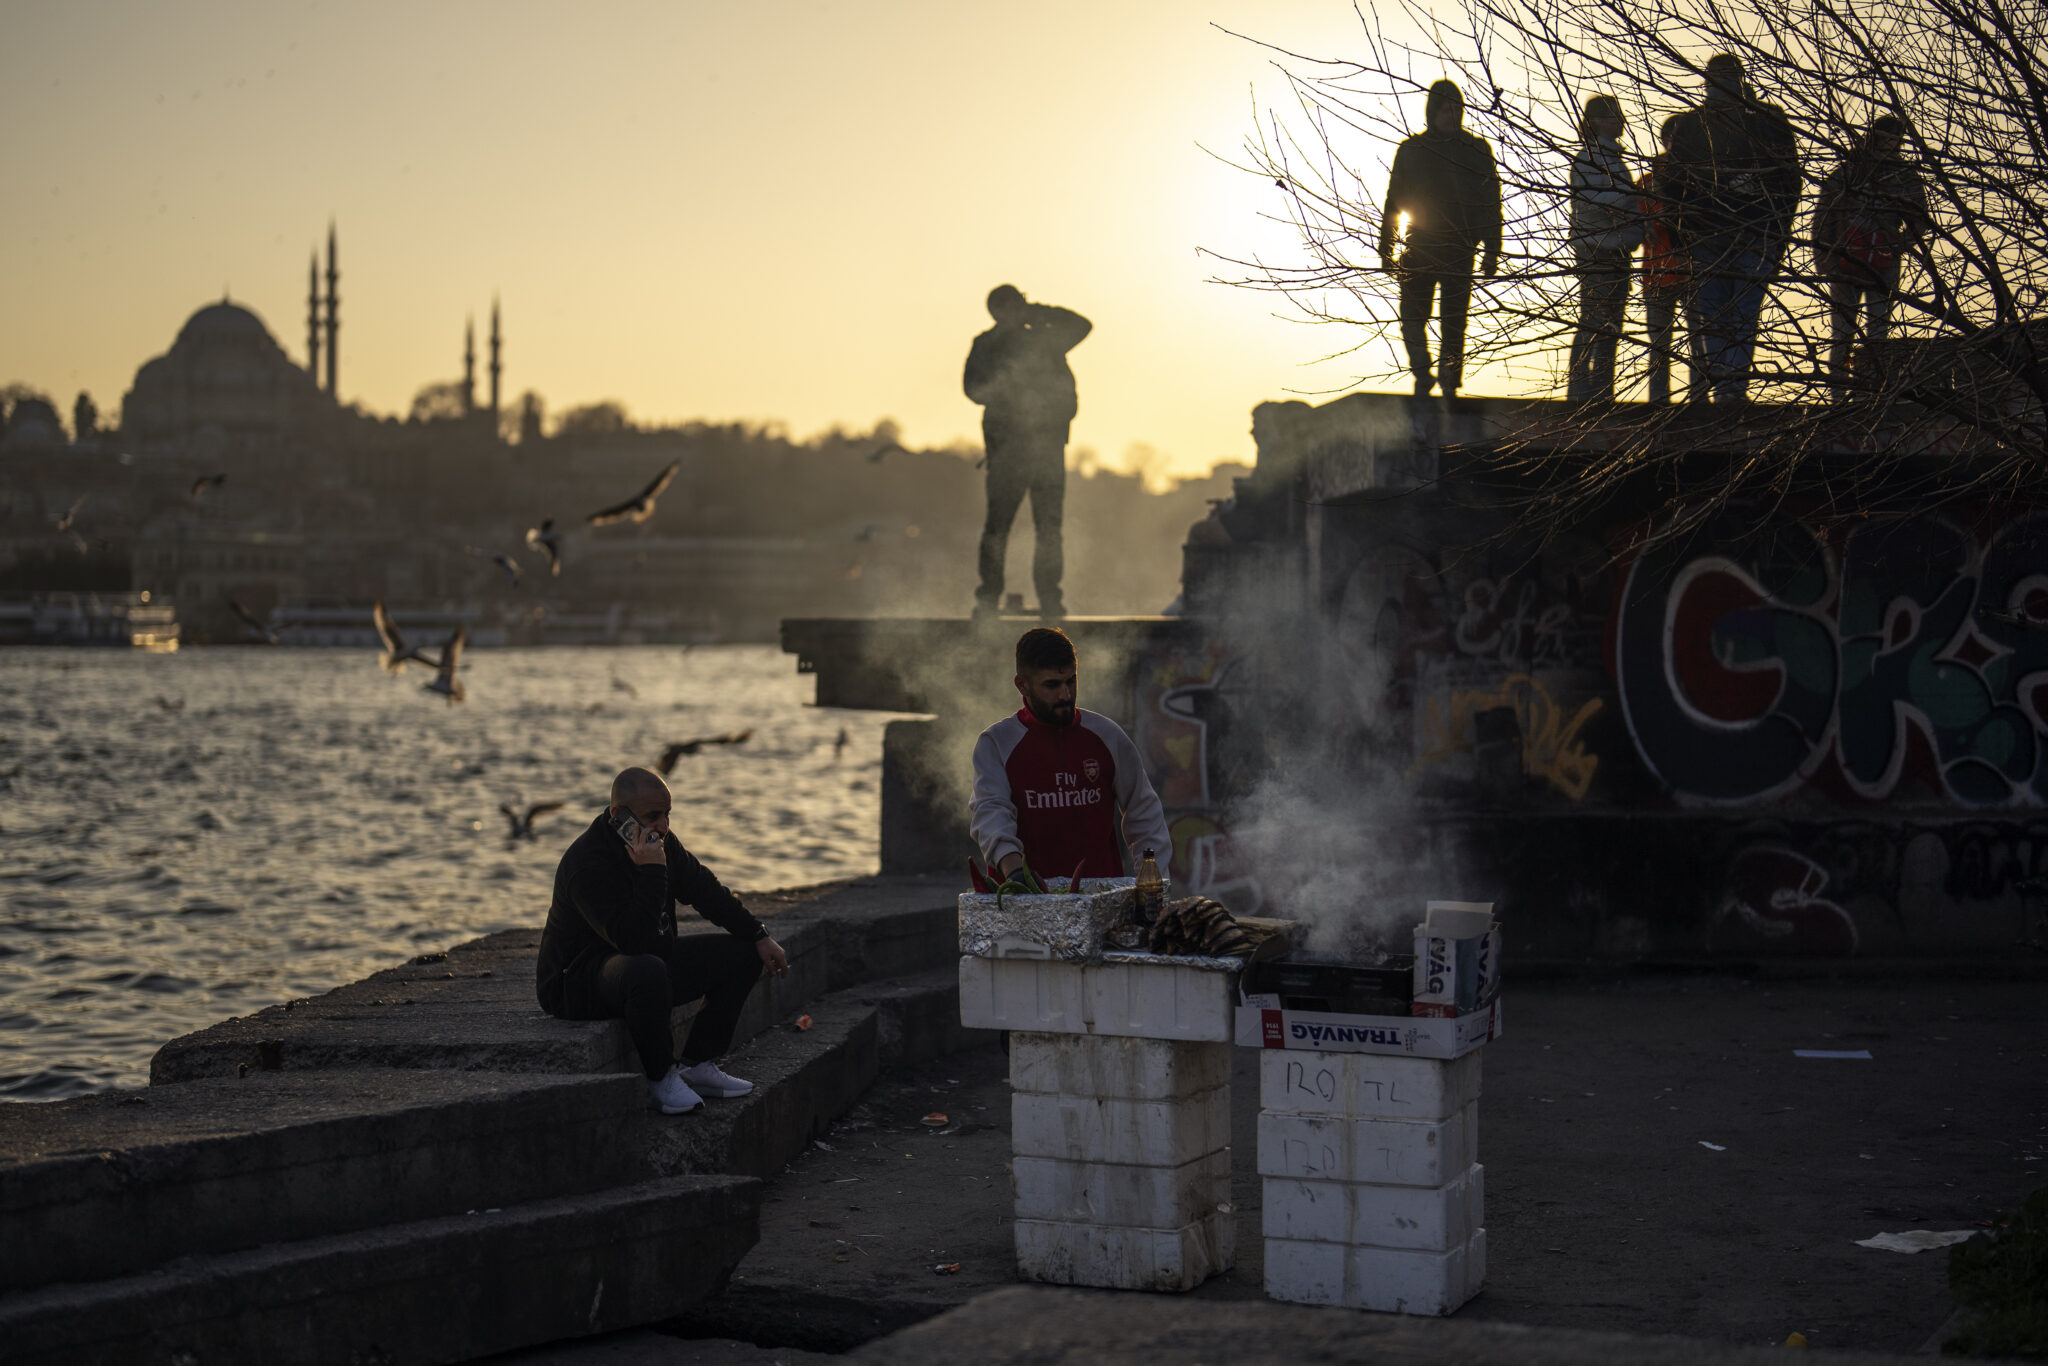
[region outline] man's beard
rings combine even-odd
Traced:
[[[1049,706],[1042,704],[1035,699],[1026,698],[1027,708],[1035,718],[1045,724],[1055,726],[1063,726],[1071,724],[1074,720],[1075,704],[1071,702],[1056,704]]]

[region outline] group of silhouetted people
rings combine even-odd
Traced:
[[[1640,272],[1649,355],[1648,398],[1667,404],[1682,322],[1691,400],[1726,404],[1746,401],[1763,304],[1792,244],[1801,183],[1797,138],[1786,114],[1748,88],[1739,58],[1726,53],[1709,59],[1702,102],[1664,121],[1659,150],[1640,179],[1631,176],[1622,144],[1627,122],[1614,95],[1594,95],[1583,105],[1569,179],[1569,238],[1579,309],[1567,367],[1567,399],[1582,403],[1610,402],[1631,281]],[[1496,274],[1503,236],[1500,181],[1489,144],[1463,128],[1464,100],[1456,84],[1442,79],[1427,92],[1425,131],[1402,141],[1393,161],[1380,241],[1381,265],[1399,277],[1401,330],[1418,396],[1439,388],[1448,398],[1460,388],[1475,255],[1483,276]],[[1827,290],[1831,319],[1829,383],[1838,401],[1847,390],[1852,343],[1885,339],[1904,251],[1933,229],[1923,185],[1901,154],[1908,127],[1888,114],[1875,119],[1821,184],[1809,231],[1815,270]],[[1436,300],[1441,309],[1439,362],[1432,369],[1427,326]]]

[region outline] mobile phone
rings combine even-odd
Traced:
[[[622,807],[610,815],[612,827],[628,847],[634,847],[643,842],[646,830],[630,810]]]

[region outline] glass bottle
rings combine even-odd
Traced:
[[[1148,926],[1156,924],[1164,910],[1164,883],[1153,850],[1147,848],[1136,873],[1134,892],[1134,909],[1139,923]]]

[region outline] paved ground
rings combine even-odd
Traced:
[[[1905,1255],[1859,1248],[1854,1241],[1885,1230],[1972,1228],[2048,1180],[2048,993],[2034,983],[1792,984],[1705,978],[1606,987],[1523,985],[1508,998],[1507,1034],[1487,1050],[1480,1148],[1487,1171],[1489,1286],[1462,1319],[1692,1337],[1734,1344],[1777,1344],[1796,1329],[1816,1347],[1916,1351],[1948,1316],[1944,1252]],[[690,1333],[837,1351],[1011,1283],[1006,1064],[998,1050],[986,1047],[883,1080],[858,1108],[771,1184],[759,1239],[725,1297],[683,1328]],[[1201,1300],[1262,1298],[1257,1178],[1254,1174],[1255,1054],[1239,1051],[1234,1124],[1239,1267],[1192,1293]],[[1796,1059],[1798,1048],[1870,1051],[1869,1061]],[[924,1127],[926,1113],[947,1114],[945,1127]]]

